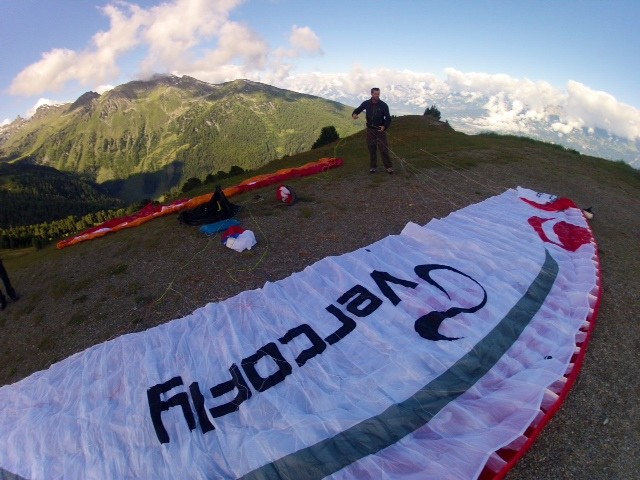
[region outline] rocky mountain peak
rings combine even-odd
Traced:
[[[90,91],[83,94],[74,102],[70,105],[67,111],[69,112],[77,110],[84,108],[85,109],[89,109],[96,99],[100,98],[100,94]]]

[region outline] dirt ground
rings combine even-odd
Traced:
[[[87,347],[130,332],[144,330],[187,314],[209,302],[222,300],[245,290],[263,287],[265,282],[281,279],[327,256],[346,253],[400,231],[409,220],[421,224],[517,186],[571,198],[580,206],[592,206],[595,213],[592,226],[600,251],[603,293],[599,315],[583,369],[567,400],[527,454],[506,477],[511,480],[572,479],[639,479],[640,465],[640,353],[640,292],[637,276],[640,271],[640,179],[625,181],[609,169],[597,169],[568,157],[549,159],[533,151],[519,153],[520,161],[500,164],[484,163],[479,153],[475,166],[465,170],[443,168],[415,171],[409,163],[396,158],[397,175],[368,174],[364,164],[361,172],[342,177],[335,173],[292,181],[299,199],[292,207],[276,202],[273,188],[232,199],[244,207],[237,218],[257,235],[258,244],[250,252],[236,253],[221,244],[219,236],[206,237],[195,227],[179,225],[175,216],[164,217],[135,228],[61,250],[50,248],[22,257],[5,256],[5,264],[22,298],[0,313],[0,385],[9,384]]]

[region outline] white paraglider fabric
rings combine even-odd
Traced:
[[[90,348],[0,390],[0,478],[65,479],[114,478],[373,479],[476,478],[499,448],[522,445],[524,432],[541,414],[540,406],[562,386],[599,294],[597,252],[588,224],[576,206],[554,208],[556,198],[523,189],[511,190],[421,226],[409,222],[402,232],[344,255],[326,258],[286,278],[217,303],[208,304],[185,317],[142,332],[125,335]]]

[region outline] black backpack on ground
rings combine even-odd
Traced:
[[[233,204],[227,199],[220,186],[217,186],[211,200],[190,210],[184,211],[179,213],[178,218],[179,222],[189,225],[202,225],[212,223],[230,218],[236,215],[241,208],[240,206]]]

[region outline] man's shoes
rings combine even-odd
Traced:
[[[9,296],[12,301],[16,301],[20,299],[20,295],[14,290],[12,288],[12,290],[7,292]]]
[[[0,310],[4,310],[6,308],[7,304],[6,298],[4,296],[0,296]]]
[[[386,169],[386,172],[389,174],[394,174],[394,172],[393,168],[390,167]]]
[[[368,171],[372,174],[376,173],[377,172],[377,168],[372,168]]]

